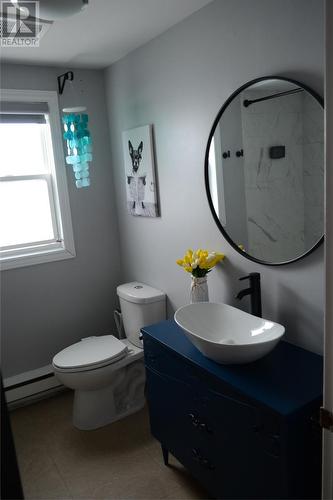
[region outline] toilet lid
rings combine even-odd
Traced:
[[[92,367],[108,361],[117,360],[126,355],[128,349],[125,344],[112,335],[106,335],[84,338],[79,342],[72,345],[59,352],[53,359],[54,366],[64,369],[76,369],[84,367]]]

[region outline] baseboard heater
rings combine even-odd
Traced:
[[[55,378],[51,364],[38,369],[30,371],[17,375],[11,377],[5,378],[3,382],[6,399],[9,409],[13,409],[18,407],[27,405],[39,400],[49,397],[58,392],[65,390],[65,387]]]

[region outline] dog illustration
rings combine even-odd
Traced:
[[[130,195],[133,202],[132,206],[133,210],[136,208],[137,204],[141,203],[142,208],[145,209],[145,206],[143,202],[145,198],[146,174],[140,174],[139,172],[140,164],[142,159],[143,145],[143,141],[141,141],[137,149],[134,149],[132,144],[130,140],[128,142],[129,154],[131,159],[132,165],[132,175],[127,175],[127,182],[129,186]]]
[[[129,152],[131,159],[132,163],[133,173],[137,173],[138,170],[142,159],[143,145],[143,141],[141,141],[139,145],[137,150],[134,150],[134,149],[130,140],[128,142]]]

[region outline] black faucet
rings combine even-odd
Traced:
[[[247,295],[251,295],[251,313],[255,316],[262,317],[261,291],[260,280],[260,273],[250,273],[249,275],[238,279],[241,281],[249,278],[250,283],[250,287],[242,290],[237,294],[236,298],[240,300]]]

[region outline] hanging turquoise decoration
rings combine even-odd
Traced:
[[[64,132],[63,136],[67,144],[67,152],[66,161],[67,165],[71,165],[73,169],[76,181],[76,188],[90,187],[89,164],[92,160],[92,143],[90,133],[88,129],[88,115],[84,112],[87,108],[67,108],[63,110],[65,114],[62,119],[64,128]]]

